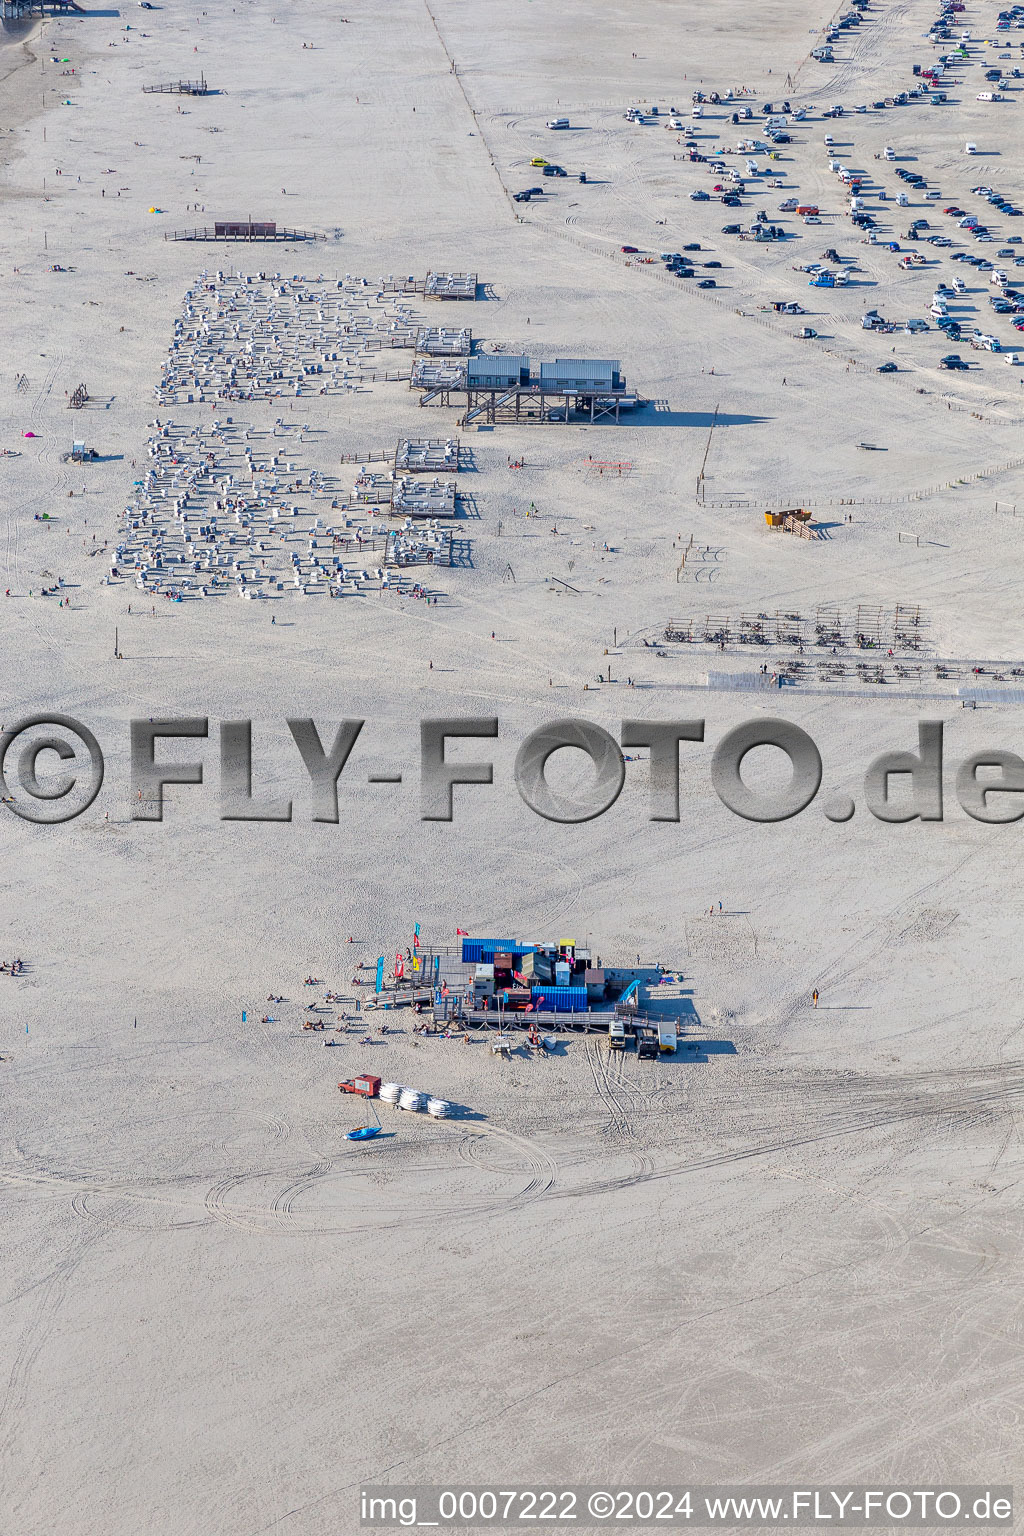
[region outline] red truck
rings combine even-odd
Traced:
[[[372,1098],[378,1096],[381,1082],[380,1076],[361,1074],[350,1080],[339,1082],[338,1086],[340,1091],[344,1093],[355,1094]]]

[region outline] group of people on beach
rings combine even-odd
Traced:
[[[24,973],[25,967],[25,963],[19,958],[9,962],[0,963],[0,974],[7,974],[12,976],[16,976]]]

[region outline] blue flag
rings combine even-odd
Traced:
[[[382,956],[377,959],[376,982],[376,990],[379,994],[383,989],[384,963],[384,957]]]

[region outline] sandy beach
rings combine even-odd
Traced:
[[[107,760],[102,790],[81,817],[49,827],[4,814],[0,959],[26,968],[0,978],[0,1441],[1,1531],[24,1536],[348,1536],[364,1485],[1009,1484],[1021,1470],[1020,1097],[1018,828],[971,820],[954,793],[957,764],[985,747],[1021,752],[1024,369],[1005,362],[1018,335],[967,250],[1016,275],[1015,217],[983,204],[995,239],[979,244],[945,207],[979,212],[981,182],[1023,201],[1020,46],[998,41],[995,8],[967,3],[968,61],[946,71],[947,103],[880,107],[952,44],[925,41],[936,8],[873,2],[827,64],[811,59],[832,15],[803,5],[530,5],[302,0],[184,10],[162,3],[39,21],[1,43],[0,236],[5,342],[0,381],[0,630],[6,685],[0,727],[54,711],[89,725]],[[649,993],[700,1048],[650,1062],[609,1052],[603,1033],[565,1033],[547,1059],[493,1056],[485,1032],[420,1038],[410,1012],[354,1017],[376,958],[406,951],[416,925],[439,950],[466,933],[583,943],[610,966],[663,967],[681,982]],[[615,420],[461,422],[466,400],[425,404],[386,328],[470,327],[476,356],[616,360],[637,403]],[[542,819],[515,789],[515,755],[538,724],[704,720],[704,740],[682,743],[679,821],[650,820],[648,750],[637,749],[614,807],[575,826]],[[391,568],[354,531],[402,525],[358,501],[356,477],[416,437],[461,440],[450,560]],[[758,825],[729,812],[711,785],[714,746],[740,722],[782,717],[811,736],[824,764],[821,796],[793,819]],[[865,809],[864,771],[880,752],[917,750],[920,720],[944,722],[945,819],[884,822]],[[456,787],[453,821],[420,819],[421,718],[498,718],[497,738],[451,743],[454,760],[493,763],[493,784]],[[131,720],[206,720],[207,735],[160,743],[161,761],[203,764],[203,783],[168,785],[162,821],[140,819],[129,757]],[[338,824],[310,819],[310,784],[286,720],[365,721],[340,780]],[[364,1147],[345,1140],[362,1113],[336,1086],[362,1070],[442,1096],[458,1109],[444,1121],[380,1106],[385,1135]],[[251,720],[253,795],[292,802],[291,820],[222,820],[220,724]],[[706,158],[764,131],[760,105],[786,96],[789,139],[724,208]],[[299,243],[185,241],[174,233],[253,219],[318,236]],[[853,225],[824,135],[865,178],[879,241]],[[393,284],[432,272],[477,273],[477,299],[447,303]],[[961,272],[959,342],[937,330],[932,292]],[[764,747],[743,776],[765,792],[789,779]],[[328,989],[340,996],[330,1038],[301,1026]],[[768,526],[766,510],[807,509],[811,539]],[[187,472],[204,473],[201,515],[178,517]],[[808,286],[828,246],[849,283]],[[981,102],[985,70],[1006,54],[1001,102]],[[557,759],[549,778],[570,794],[592,776]],[[759,209],[786,231],[769,244],[748,233]],[[895,165],[927,178],[903,208]],[[695,244],[693,281],[660,260]],[[202,76],[209,95],[143,92]],[[290,509],[237,513],[239,490]],[[692,118],[693,91],[735,94]],[[974,328],[999,331],[999,352],[970,347]],[[854,798],[852,820],[821,812],[835,795]],[[792,194],[822,223],[778,209]],[[900,329],[863,329],[870,308]]]

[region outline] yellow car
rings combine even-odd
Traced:
[[[545,167],[548,163],[543,157],[533,157],[530,162],[531,167]]]

